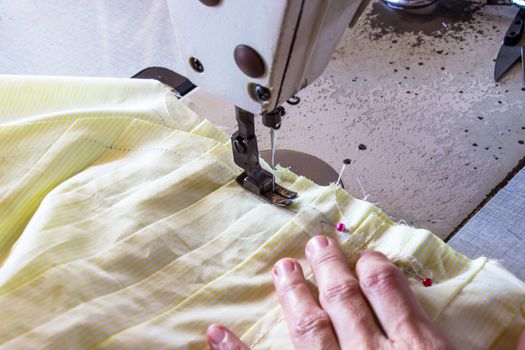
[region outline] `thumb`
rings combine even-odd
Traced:
[[[207,328],[206,335],[209,346],[211,350],[250,350],[236,335],[223,325],[219,324],[213,324]]]

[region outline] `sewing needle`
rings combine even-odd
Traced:
[[[271,128],[270,128],[271,148],[271,166],[275,173],[275,158],[276,140],[276,134],[275,129]],[[273,177],[272,186],[272,190],[276,189],[275,188],[275,174]]]

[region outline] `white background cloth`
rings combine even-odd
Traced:
[[[11,74],[108,76],[129,77],[148,66],[161,66],[173,69],[176,58],[176,43],[166,0],[131,1],[121,0],[98,0],[86,1],[64,0],[43,1],[23,0],[0,0],[0,74]]]

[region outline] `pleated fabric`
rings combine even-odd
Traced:
[[[254,349],[291,349],[286,325],[274,291],[270,271],[277,259],[292,256],[300,261],[310,281],[314,280],[303,253],[308,238],[325,233],[337,241],[351,263],[360,249],[375,248],[396,261],[417,262],[423,272],[432,275],[435,284],[427,288],[409,273],[410,285],[429,314],[459,349],[513,349],[525,324],[525,284],[494,261],[483,258],[470,260],[450,248],[430,232],[395,223],[373,204],[358,200],[336,185],[320,186],[281,167],[275,173],[278,182],[300,194],[293,205],[285,209],[273,206],[240,187],[234,180],[241,170],[233,164],[229,136],[205,119],[201,119],[177,100],[174,94],[158,82],[146,80],[2,76],[0,82],[0,349],[205,349],[204,332],[213,321],[226,324]],[[339,221],[348,227],[342,234],[334,229]]]

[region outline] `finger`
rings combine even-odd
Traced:
[[[361,255],[356,265],[356,271],[361,288],[386,334],[391,340],[404,342],[408,337],[427,337],[441,336],[440,332],[427,315],[411,290],[406,279],[400,270],[381,253],[366,249]]]
[[[275,265],[272,273],[279,300],[289,327],[290,334],[293,342],[296,349],[339,349],[339,347],[328,314],[319,307],[312,295],[306,283],[301,266],[298,262],[292,259],[286,258],[281,260]]]
[[[315,236],[306,245],[306,256],[313,270],[319,289],[321,306],[329,315],[342,348],[376,348],[384,337],[374,318],[372,311],[360,290],[359,283],[355,276],[351,273],[347,260],[341,251],[332,240],[325,236]]]
[[[206,333],[207,339],[210,349],[215,350],[250,350],[236,335],[223,325],[217,324],[213,324],[209,326]]]

